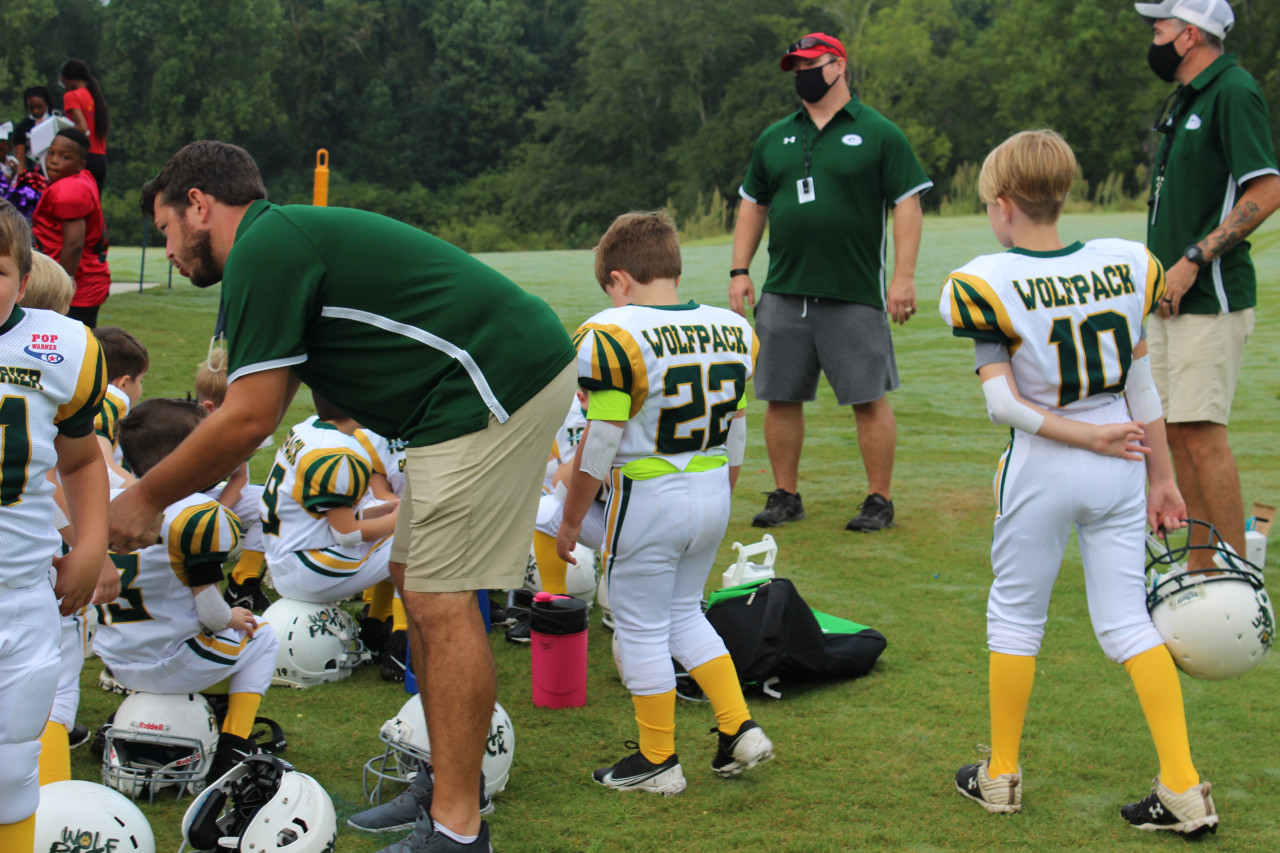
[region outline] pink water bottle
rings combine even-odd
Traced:
[[[586,701],[588,603],[569,596],[540,592],[535,595],[531,608],[531,643],[532,695],[535,706],[550,708],[583,707]]]

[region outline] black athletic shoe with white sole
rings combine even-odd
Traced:
[[[1188,838],[1195,838],[1208,833],[1217,833],[1218,817],[1211,795],[1212,785],[1207,782],[1202,782],[1179,794],[1164,786],[1157,775],[1152,784],[1152,793],[1141,801],[1123,806],[1120,810],[1122,816],[1135,828],[1150,831],[1168,831],[1181,834]]]
[[[593,779],[604,786],[622,791],[643,791],[671,796],[681,793],[686,789],[686,781],[677,755],[673,754],[660,764],[651,763],[640,751],[637,743],[628,741],[625,746],[638,750],[611,766],[603,767],[593,772]]]
[[[725,778],[737,775],[745,771],[774,758],[773,744],[757,723],[748,719],[734,736],[727,735],[716,728],[711,729],[718,735],[718,745],[717,752],[712,762],[712,769],[718,775]]]
[[[88,743],[92,737],[92,732],[85,726],[77,724],[68,732],[68,741],[70,749],[75,749]]]

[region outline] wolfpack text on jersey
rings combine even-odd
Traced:
[[[1011,354],[1011,365],[1018,391],[1025,399],[1051,410],[1089,410],[1112,400],[1123,393],[1134,346],[1141,340],[1143,323],[1165,292],[1164,269],[1142,244],[1109,238],[1074,244],[1058,251],[1042,252],[1014,249],[1006,253],[980,256],[950,275],[943,286],[939,309],[955,335],[1007,344]]]

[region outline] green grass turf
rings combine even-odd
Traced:
[[[872,625],[890,642],[874,673],[857,681],[784,687],[780,702],[749,693],[752,710],[777,745],[776,761],[737,780],[721,781],[710,773],[713,718],[707,705],[679,704],[676,741],[690,786],[676,799],[609,792],[591,783],[588,772],[625,754],[622,740],[636,737],[630,702],[614,671],[607,632],[592,622],[587,707],[575,710],[536,710],[530,699],[528,651],[492,636],[501,700],[516,723],[515,767],[490,823],[500,851],[969,850],[1172,850],[1182,842],[1128,829],[1117,807],[1144,795],[1158,766],[1135,694],[1122,668],[1106,661],[1091,634],[1077,550],[1069,548],[1057,587],[1024,736],[1025,811],[1019,816],[989,816],[954,793],[953,773],[988,736],[984,615],[990,572],[991,475],[1008,433],[987,422],[968,344],[952,339],[934,309],[940,279],[975,254],[999,250],[981,217],[927,220],[919,268],[920,314],[894,335],[904,388],[892,395],[899,428],[895,486],[897,527],[870,537],[842,531],[866,490],[851,412],[837,408],[826,386],[811,407],[800,481],[809,519],[778,530],[779,566],[814,607]],[[1280,850],[1280,715],[1276,715],[1279,656],[1271,655],[1255,673],[1224,683],[1182,678],[1194,757],[1213,789],[1224,825],[1203,847],[1223,851]],[[360,763],[381,750],[376,731],[407,697],[367,668],[346,681],[301,692],[273,688],[261,711],[283,723],[291,743],[287,757],[327,787],[339,815],[341,851],[374,851],[395,839],[359,835],[344,820],[361,808]],[[1247,502],[1276,503],[1280,463],[1275,442],[1280,332],[1267,315],[1280,295],[1280,220],[1273,218],[1257,238],[1261,312],[1236,401],[1231,433]],[[188,391],[215,321],[217,288],[201,292],[180,281],[174,287],[110,298],[102,320],[134,331],[152,349],[148,396]],[[583,251],[485,255],[486,260],[547,300],[570,328],[606,304],[592,277],[591,256]],[[731,560],[730,542],[759,540],[749,523],[772,485],[760,431],[763,403],[751,402],[749,453],[712,583]],[[720,239],[686,248],[683,293],[700,301],[725,304],[730,249]],[[1067,215],[1062,228],[1066,240],[1111,235],[1141,238],[1143,225],[1138,214]],[[186,800],[144,805],[162,850],[176,849]],[[80,721],[96,727],[118,701],[96,689],[97,662],[86,664]],[[74,753],[74,776],[97,780],[98,770],[84,750]],[[261,451],[253,464],[256,480],[265,474],[271,451]],[[766,255],[762,250],[753,269],[762,281]],[[310,413],[295,403],[287,424]]]

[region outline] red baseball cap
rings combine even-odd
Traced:
[[[816,32],[808,34],[789,46],[788,50],[780,62],[781,70],[786,71],[792,70],[795,59],[801,58],[811,59],[829,53],[847,61],[847,54],[840,40],[821,32]]]

